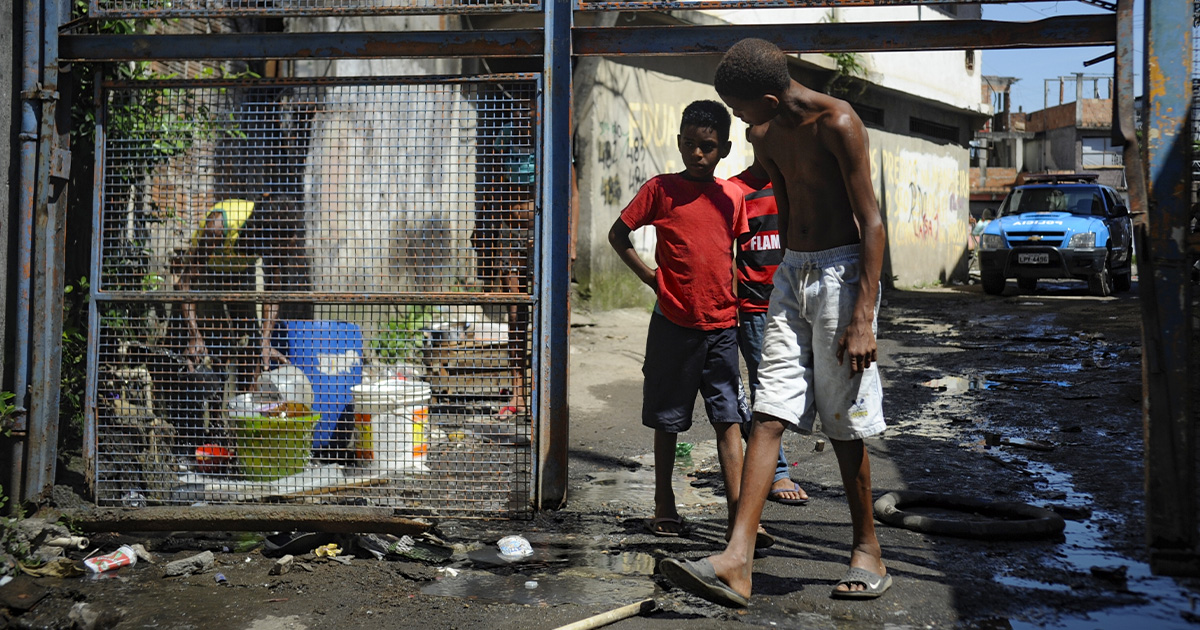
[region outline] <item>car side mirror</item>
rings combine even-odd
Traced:
[[[1128,207],[1125,205],[1116,205],[1113,209],[1113,217],[1123,217],[1128,215],[1129,213]]]

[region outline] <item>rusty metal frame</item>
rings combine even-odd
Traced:
[[[1145,444],[1147,541],[1152,572],[1171,575],[1200,575],[1200,531],[1196,515],[1200,490],[1197,480],[1195,402],[1191,400],[1193,338],[1192,323],[1193,288],[1190,281],[1188,230],[1191,189],[1188,157],[1192,140],[1190,124],[1192,78],[1191,0],[1164,0],[1146,4],[1145,145],[1139,147],[1134,126],[1132,57],[1134,45],[1132,0],[1121,0],[1118,7],[1117,75],[1118,79],[1117,121],[1124,151],[1131,207],[1135,216],[1143,340],[1143,417]]]
[[[1037,48],[1115,44],[1115,25],[1111,15],[1061,16],[1027,23],[975,20],[965,21],[695,26],[583,27],[570,29],[573,56],[718,54],[742,38],[757,37],[771,41],[790,52],[826,52]],[[540,29],[507,29],[501,30],[440,32],[264,33],[250,39],[240,34],[182,35],[62,35],[62,59],[87,62],[163,59],[279,59],[404,57],[408,58],[501,57],[538,57],[547,45]]]
[[[417,4],[393,6],[372,5],[371,0],[360,0],[357,6],[338,6],[316,7],[273,6],[275,2],[265,2],[258,5],[216,9],[186,8],[172,8],[166,0],[161,0],[163,7],[136,9],[107,9],[101,6],[100,0],[89,0],[89,8],[87,21],[123,19],[151,20],[208,17],[232,18],[241,17],[259,18],[270,17],[315,17],[324,16],[345,17],[354,16],[476,14],[497,14],[534,13],[542,11],[545,0],[518,3],[496,2],[458,4],[449,0],[441,0],[446,4],[439,4],[422,6]]]
[[[699,0],[689,1],[667,0],[579,0],[579,10],[584,11],[652,11],[675,10],[709,10],[755,8],[808,8],[831,7],[873,6],[928,5],[942,5],[965,4],[954,0],[756,0]],[[1110,10],[1115,9],[1115,4],[1100,0],[1081,0],[1082,2]],[[1008,0],[972,0],[971,4],[986,4],[1013,3]],[[1014,0],[1018,2],[1035,0]]]

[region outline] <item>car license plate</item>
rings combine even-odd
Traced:
[[[1017,257],[1018,264],[1042,264],[1040,265],[1049,264],[1049,253],[1020,253]]]

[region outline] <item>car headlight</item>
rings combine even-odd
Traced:
[[[1085,232],[1083,233],[1077,233],[1072,235],[1069,241],[1069,247],[1073,249],[1076,248],[1094,248],[1095,244],[1095,232]]]
[[[1001,235],[993,234],[983,234],[981,238],[981,248],[988,249],[1001,249],[1005,247],[1004,240]]]

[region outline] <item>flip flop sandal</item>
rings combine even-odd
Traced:
[[[316,548],[334,541],[334,534],[322,532],[285,532],[266,537],[263,544],[263,555],[269,557],[280,557],[287,554],[298,555],[312,552]]]
[[[644,522],[646,531],[657,537],[679,537],[687,533],[689,529],[687,521],[682,517],[660,517],[656,518],[648,519]],[[660,526],[666,523],[677,525],[676,531],[664,530]]]
[[[679,561],[672,559],[665,559],[660,564],[660,572],[678,587],[692,594],[722,606],[740,608],[748,606],[748,599],[732,589],[718,578],[711,563],[707,558],[696,561]]]
[[[802,506],[809,503],[809,498],[799,499],[782,498],[782,493],[794,492],[798,493],[801,489],[799,485],[793,481],[793,489],[774,489],[769,492],[767,500],[785,505]]]
[[[876,599],[889,589],[892,584],[892,579],[890,575],[881,576],[867,570],[855,567],[851,567],[831,592],[831,597],[841,599]],[[855,584],[861,584],[867,588],[857,591],[839,591],[836,586],[845,585],[849,586]]]

